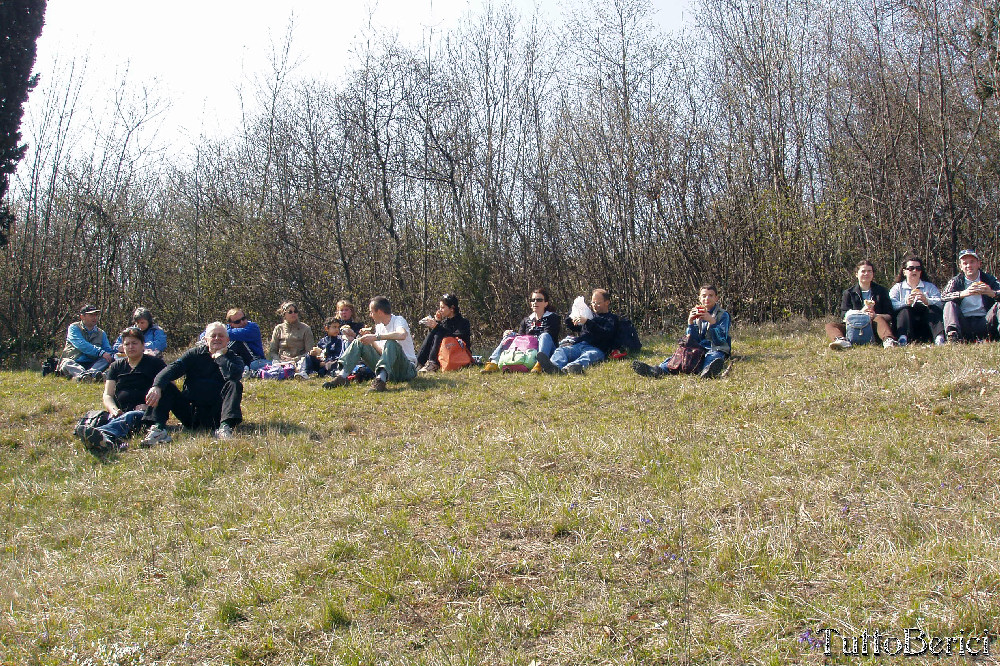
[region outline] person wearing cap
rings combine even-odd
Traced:
[[[57,370],[62,374],[77,381],[94,381],[103,380],[103,372],[115,358],[107,335],[97,324],[101,310],[91,304],[85,304],[80,311],[80,320],[69,325],[67,332],[66,343]]]
[[[969,248],[959,254],[958,266],[962,271],[949,281],[941,297],[944,303],[943,316],[946,336],[949,342],[954,343],[963,341],[992,340],[1000,339],[998,331],[997,293],[1000,292],[1000,284],[994,276],[981,270],[982,261],[978,254]]]

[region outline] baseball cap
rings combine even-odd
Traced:
[[[971,249],[965,249],[960,252],[957,259],[961,260],[962,257],[970,255],[981,261],[981,259],[975,251]]]
[[[91,304],[87,304],[82,306],[80,310],[80,314],[85,314],[98,313],[102,311],[95,306]]]

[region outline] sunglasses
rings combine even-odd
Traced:
[[[243,317],[237,319],[231,320],[227,322],[232,325],[240,323],[244,321],[247,321],[247,317],[243,315]]]
[[[528,301],[533,303],[536,302],[548,302],[543,298],[532,298]]]
[[[906,265],[905,270],[911,270],[922,271],[922,266],[907,266]]]
[[[294,314],[298,314],[298,310],[296,309],[289,309],[284,312],[287,314],[291,313]]]

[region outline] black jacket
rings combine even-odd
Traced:
[[[554,342],[558,343],[561,326],[559,315],[553,311],[546,311],[540,320],[533,320],[530,314],[523,319],[518,328],[518,335],[532,335],[537,337],[543,333],[549,333],[552,337]]]
[[[602,314],[595,314],[594,318],[585,321],[582,326],[577,326],[573,323],[571,318],[567,316],[564,323],[569,330],[578,334],[574,341],[575,345],[582,342],[592,345],[607,354],[613,349],[618,325],[618,316],[610,312]]]
[[[891,299],[889,292],[885,287],[873,282],[870,287],[871,291],[872,299],[875,303],[875,310],[876,314],[885,314],[892,317],[894,312]],[[856,283],[851,287],[842,293],[841,314],[842,318],[850,310],[861,310],[864,306],[864,300],[862,297],[862,291],[859,284]]]
[[[161,388],[184,376],[184,392],[200,395],[220,392],[227,381],[240,382],[245,365],[241,358],[231,350],[213,360],[207,345],[198,345],[183,353],[180,357],[159,372],[153,382],[153,386]]]

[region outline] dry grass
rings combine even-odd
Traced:
[[[100,388],[18,373],[0,373],[0,503],[0,664],[111,664],[822,663],[822,652],[799,639],[828,626],[846,633],[918,626],[942,636],[994,630],[1000,609],[995,430],[1000,392],[997,345],[827,352],[815,328],[799,324],[740,332],[740,359],[721,381],[639,379],[621,363],[608,363],[582,378],[456,374],[426,378],[376,397],[352,388],[323,392],[316,381],[248,384],[241,437],[220,444],[203,435],[175,433],[173,444],[99,463],[68,435],[77,416],[97,404]],[[668,346],[658,340],[644,360],[663,357]]]

